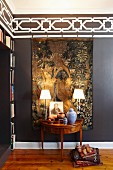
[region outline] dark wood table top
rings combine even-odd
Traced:
[[[78,119],[80,120],[75,120],[77,121],[73,124],[68,124],[66,125],[62,123],[48,123],[48,121],[42,121],[41,124],[45,131],[47,131],[51,133],[54,133],[59,134],[60,130],[63,129],[65,135],[66,134],[74,133],[81,130],[79,129],[82,128],[83,120],[84,119]]]

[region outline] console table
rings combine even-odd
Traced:
[[[72,125],[68,124],[67,125],[61,124],[54,124],[56,123],[51,124],[46,121],[42,121],[41,124],[41,134],[42,148],[43,150],[44,135],[44,131],[48,132],[49,133],[58,134],[60,135],[61,149],[61,161],[63,161],[63,148],[64,134],[70,134],[78,132],[80,132],[80,145],[82,145],[82,129],[83,119],[79,119],[81,120],[77,120],[75,123],[75,124]]]

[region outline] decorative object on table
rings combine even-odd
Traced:
[[[48,124],[52,124],[55,123],[55,120],[50,118],[47,119]]]
[[[80,103],[81,98],[82,100],[86,98],[85,97],[84,94],[83,89],[74,89],[73,98],[76,99],[77,99],[77,116],[80,117],[79,114],[80,116],[80,111],[81,109],[80,106],[81,108]]]
[[[84,130],[92,129],[93,125],[93,108],[92,110],[93,104],[92,96],[93,88],[92,84],[93,70],[93,40],[88,38],[67,38],[69,39],[63,38],[33,38],[32,41],[32,123],[34,129],[39,127],[37,122],[42,118],[42,112],[44,107],[43,100],[40,100],[40,95],[41,89],[49,89],[51,93],[51,101],[63,101],[64,113],[67,113],[70,108],[73,108],[76,112],[76,104],[75,99],[72,98],[73,92],[75,88],[79,88],[84,89],[85,97],[85,102],[81,100],[82,107],[81,108],[81,116],[84,120],[83,127]],[[49,108],[48,101],[47,100],[47,105]]]
[[[77,115],[73,108],[72,109],[71,107],[67,113],[67,119],[69,124],[74,124],[77,118]]]
[[[66,125],[68,122],[67,117],[64,117],[63,119],[63,123]]]
[[[65,116],[66,115],[62,112],[61,112],[57,114],[57,118],[56,119],[58,122],[59,123],[63,124],[63,120]]]
[[[47,113],[46,100],[51,99],[50,91],[46,89],[42,90],[41,89],[40,99],[44,99],[45,101],[44,114],[44,119],[47,120]]]
[[[57,114],[57,118],[59,119],[63,119],[65,116],[65,114],[61,112]]]
[[[100,160],[99,149],[97,148],[90,147],[89,144],[84,144],[86,145],[76,145],[78,146],[74,149],[70,151],[70,153],[71,161],[73,162],[73,166],[76,167],[80,167],[91,166],[98,165],[102,165],[102,162]]]

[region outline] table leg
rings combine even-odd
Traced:
[[[64,137],[63,130],[62,128],[60,133],[61,143],[61,161],[63,161],[63,143]]]
[[[44,130],[42,126],[41,129],[41,136],[42,148],[43,149],[44,136]]]
[[[80,145],[82,145],[82,126],[81,124],[80,131]]]

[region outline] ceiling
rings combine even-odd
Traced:
[[[113,14],[113,0],[6,0],[7,3],[11,9],[14,14]]]

